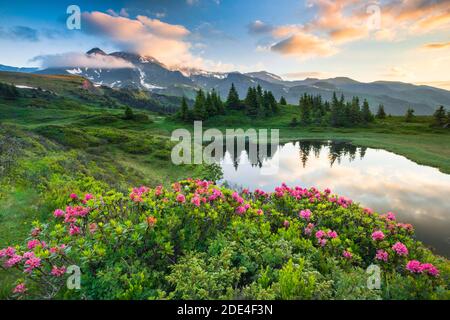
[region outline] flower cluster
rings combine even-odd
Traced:
[[[406,264],[406,268],[409,272],[418,274],[425,273],[426,273],[431,276],[435,277],[439,276],[439,271],[433,264],[429,263],[422,263],[416,260],[411,260]]]

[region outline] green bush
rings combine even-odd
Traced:
[[[170,189],[159,186],[153,188],[141,187],[132,189],[129,196],[113,191],[106,192],[103,185],[87,178],[71,184],[51,180],[52,188],[61,189],[67,194],[58,201],[63,209],[55,210],[53,219],[46,223],[35,222],[31,234],[22,245],[11,246],[0,251],[1,265],[8,270],[25,272],[18,279],[12,296],[18,298],[153,299],[435,299],[449,299],[449,260],[435,256],[419,242],[415,241],[411,226],[397,222],[392,214],[378,215],[346,199],[316,189],[290,188],[284,185],[269,194],[259,190],[239,193],[206,181],[190,179],[174,183]],[[73,264],[81,268],[81,290],[69,290],[66,286],[66,269]],[[380,268],[380,289],[372,289],[367,286],[368,275],[365,269],[374,264]],[[91,193],[83,195],[90,188]]]

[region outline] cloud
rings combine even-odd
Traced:
[[[330,76],[326,73],[318,71],[305,71],[303,72],[296,72],[288,73],[281,75],[285,78],[290,79],[295,79],[314,78],[326,78]]]
[[[450,5],[448,0],[387,0],[379,4],[372,2],[364,2],[356,0],[308,0],[306,10],[313,11],[312,18],[303,24],[280,25],[276,26],[257,20],[248,25],[249,32],[253,34],[269,34],[276,43],[271,50],[284,54],[312,57],[317,56],[327,56],[337,52],[340,45],[364,39],[373,39],[377,41],[393,41],[411,36],[442,30],[447,30],[450,26]],[[259,46],[259,51],[264,47]]]
[[[100,12],[95,11],[90,13],[88,12],[83,13],[84,31],[89,34],[98,35],[107,38],[122,50],[134,52],[142,55],[154,57],[168,67],[174,69],[187,68],[204,69],[220,71],[227,71],[232,65],[222,62],[205,59],[197,54],[195,56],[192,51],[200,49],[190,42],[195,37],[188,29],[181,25],[170,24],[157,19],[153,19],[143,15],[139,15],[134,18],[119,16],[114,16]],[[209,26],[208,30],[218,37],[218,32]]]
[[[168,15],[164,12],[157,12],[154,14],[156,18],[161,19],[166,17]]]
[[[283,54],[296,56],[302,58],[306,58],[315,56],[319,56],[323,57],[332,55],[336,53],[337,51],[329,41],[320,38],[311,34],[305,33],[297,33],[273,45],[271,48],[272,51],[278,52]]]
[[[0,38],[8,39],[13,40],[19,40],[30,41],[35,42],[39,40],[39,35],[37,30],[26,26],[24,26],[18,25],[20,26],[16,26],[12,27],[5,31],[2,27],[0,30]]]
[[[269,33],[273,30],[273,26],[264,22],[260,20],[256,20],[252,22],[247,26],[249,33],[254,34],[260,34]]]
[[[121,16],[124,17],[129,17],[129,15],[126,9],[122,7],[118,14],[115,10],[111,9],[106,10],[107,13],[112,16],[117,17]]]
[[[207,22],[203,22],[196,27],[195,28],[192,32],[189,38],[196,41],[200,41],[206,39],[213,41],[221,42],[224,41],[234,41],[235,39],[231,36],[227,34],[223,31],[218,29],[211,23]]]
[[[138,53],[142,55],[152,56],[170,67],[181,65],[198,65],[201,59],[192,55],[190,51],[191,45],[185,38],[191,33],[184,26],[165,23],[158,19],[152,19],[146,16],[139,15],[134,19],[118,16],[118,17],[95,11],[90,13],[83,13],[84,31],[90,34],[99,35],[108,38],[121,49]]]
[[[400,66],[394,66],[396,67],[391,67],[382,75],[385,77],[391,79],[396,79],[413,78],[415,77],[414,73],[404,67]]]
[[[134,68],[134,66],[129,62],[119,58],[111,56],[97,54],[89,55],[81,53],[70,52],[70,53],[57,54],[53,55],[43,55],[35,57],[31,61],[40,63],[42,68],[66,68],[70,67],[95,68]]]
[[[424,48],[429,49],[436,49],[449,48],[450,46],[450,42],[444,42],[440,43],[432,43],[426,44],[422,47]]]

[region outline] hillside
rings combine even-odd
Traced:
[[[44,95],[49,99],[62,99],[69,98],[74,99],[83,103],[87,103],[115,108],[127,105],[132,107],[165,113],[172,113],[179,108],[181,98],[173,96],[168,96],[134,88],[128,88],[118,89],[96,85],[90,81],[80,76],[67,74],[63,75],[19,73],[13,72],[0,72],[0,82],[11,84],[27,90],[29,94],[37,94]]]

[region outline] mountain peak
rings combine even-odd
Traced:
[[[262,70],[264,71],[252,72],[247,73],[245,74],[251,77],[256,78],[263,80],[269,81],[270,82],[272,80],[279,81],[283,81],[283,79],[279,76],[275,74]]]
[[[86,52],[86,54],[91,55],[93,54],[106,55],[106,53],[104,51],[97,47],[96,47]]]

